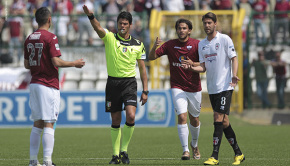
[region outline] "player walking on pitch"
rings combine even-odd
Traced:
[[[135,66],[137,59],[139,68],[141,80],[143,85],[143,90],[140,101],[141,101],[143,106],[147,101],[149,91],[148,90],[146,69],[145,66],[144,59],[146,59],[145,49],[143,43],[133,37],[128,33],[132,24],[132,15],[128,12],[121,12],[117,18],[118,33],[113,33],[102,27],[97,19],[95,19],[93,14],[84,4],[83,9],[90,20],[91,24],[98,35],[105,43],[106,58],[107,64],[108,78],[106,88],[106,111],[111,113],[112,122],[111,129],[111,135],[113,150],[112,160],[108,163],[113,164],[118,164],[122,161],[123,164],[129,164],[130,162],[127,151],[129,143],[133,133],[135,124],[135,116],[137,104],[137,83],[135,78],[136,74]],[[123,132],[121,135],[121,128],[120,128],[122,108],[123,103],[124,104],[126,113],[126,122],[123,128]],[[122,134],[122,142],[120,147],[121,138]]]
[[[209,96],[214,113],[214,122],[213,145],[213,151],[212,155],[208,160],[204,162],[204,165],[219,165],[218,155],[223,133],[232,147],[235,154],[234,161],[233,165],[239,165],[245,158],[239,147],[237,142],[235,133],[230,124],[229,119],[230,106],[232,94],[233,90],[237,83],[240,79],[237,76],[238,65],[238,61],[235,49],[232,41],[230,37],[224,34],[222,34],[216,31],[217,19],[216,14],[209,12],[202,17],[202,19],[205,33],[207,34],[207,37],[200,42],[198,46],[200,66],[194,66],[192,60],[182,60],[182,64],[183,68],[191,70],[197,72],[205,72],[206,70],[207,86]]]
[[[40,166],[38,159],[38,155],[41,139],[41,134],[43,130],[42,140],[43,146],[43,166],[54,166],[51,159],[54,145],[54,131],[53,126],[58,118],[60,102],[58,67],[72,67],[81,68],[86,64],[82,59],[76,60],[72,62],[63,60],[60,58],[61,54],[58,43],[57,36],[47,30],[52,26],[51,13],[46,7],[41,7],[35,12],[36,21],[38,24],[38,29],[30,35],[29,35],[24,44],[24,64],[25,68],[30,70],[32,76],[30,84],[30,96],[29,103],[32,114],[32,118],[34,121],[30,137],[30,161],[29,166]]]
[[[201,106],[201,85],[199,73],[193,72],[194,71],[184,70],[181,66],[181,60],[185,59],[189,59],[193,60],[195,65],[199,65],[198,44],[200,41],[189,37],[192,30],[192,24],[189,20],[183,19],[178,19],[175,26],[178,39],[169,40],[162,45],[161,44],[162,41],[157,37],[155,42],[150,52],[149,57],[150,60],[154,60],[164,55],[167,55],[170,65],[170,78],[173,101],[176,113],[178,116],[178,126],[177,124],[179,138],[183,149],[182,160],[189,160],[190,158],[188,143],[189,132],[188,125],[192,136],[190,144],[192,151],[194,159],[200,159],[200,155],[198,147],[198,139],[200,131],[200,123],[199,118]],[[187,111],[188,109],[190,122],[187,126]],[[161,46],[157,49],[156,51],[157,46]]]

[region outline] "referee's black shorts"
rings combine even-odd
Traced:
[[[111,77],[109,76],[107,81],[106,88],[106,112],[115,112],[124,110],[122,109],[123,103],[126,108],[127,105],[131,105],[137,107],[137,84],[136,79],[135,77],[123,78]]]
[[[233,90],[228,90],[215,94],[210,94],[209,96],[212,107],[214,111],[220,113],[229,115],[230,111],[230,107],[231,101]]]

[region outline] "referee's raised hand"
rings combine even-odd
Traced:
[[[89,16],[93,15],[93,12],[89,10],[87,6],[85,5],[83,5],[83,10],[86,15]]]

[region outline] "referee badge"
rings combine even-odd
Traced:
[[[107,101],[107,104],[106,105],[108,110],[110,110],[111,106],[111,101]]]
[[[219,43],[216,43],[215,48],[217,51],[219,49],[220,45]]]
[[[123,52],[127,52],[127,47],[124,47],[123,50]]]

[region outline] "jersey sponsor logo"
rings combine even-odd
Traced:
[[[58,43],[56,44],[55,45],[56,50],[60,50],[59,45]]]
[[[210,62],[215,61],[216,61],[216,58],[217,54],[215,53],[211,54],[206,54],[205,56],[206,60]]]
[[[127,47],[124,47],[123,50],[124,53],[127,52]]]
[[[179,61],[181,62],[182,60],[186,60],[187,58],[186,57],[182,55],[182,56],[179,57]]]
[[[181,49],[181,47],[176,46],[173,48],[180,49]]]
[[[39,40],[41,35],[42,34],[38,33],[36,34],[35,32],[33,35],[32,33],[29,37],[29,40]]]
[[[53,38],[54,40],[57,39],[57,36],[54,36]]]
[[[192,46],[187,46],[187,50],[191,50]]]
[[[173,62],[172,65],[177,67],[181,67],[183,65],[180,63]]]
[[[215,48],[217,51],[219,49],[220,45],[219,43],[216,43]]]

